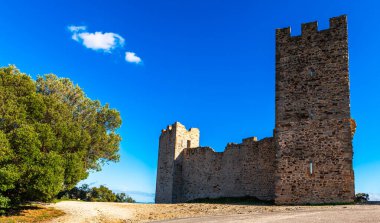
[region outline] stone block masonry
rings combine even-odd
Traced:
[[[275,202],[283,204],[352,202],[354,195],[354,176],[352,164],[353,153],[352,144],[353,130],[351,125],[348,61],[348,44],[347,21],[346,15],[330,19],[330,29],[318,31],[317,22],[302,24],[302,36],[291,37],[289,28],[276,30],[276,120],[275,135],[277,159],[277,166],[275,188]]]
[[[156,193],[156,203],[171,203],[184,202],[200,198],[237,197],[249,196],[264,200],[273,201],[277,204],[308,204],[352,202],[354,198],[354,174],[352,165],[353,155],[352,140],[356,125],[350,115],[350,101],[349,82],[347,16],[330,18],[330,28],[319,32],[317,22],[302,24],[302,34],[298,36],[291,36],[290,28],[276,29],[276,107],[274,136],[259,141],[254,137],[245,139],[239,144],[228,143],[224,152],[215,152],[210,147],[199,147],[199,130],[194,128],[188,130],[181,124],[177,122],[163,130],[160,138]]]
[[[183,149],[187,148],[198,147],[199,145],[199,129],[193,128],[188,131],[186,129],[183,125],[177,122],[172,125],[168,126],[166,130],[162,130],[159,142],[159,152],[156,191],[156,197],[155,199],[157,203],[171,203],[178,202],[178,198],[182,192],[182,173],[181,169],[182,163],[182,155]]]
[[[187,201],[199,198],[238,197],[253,196],[263,200],[273,200],[274,189],[275,155],[274,143],[273,138],[267,138],[260,141],[247,140],[240,144],[228,144],[224,152],[214,152],[211,148],[207,147],[190,148],[183,151],[182,172],[183,181],[181,201]]]

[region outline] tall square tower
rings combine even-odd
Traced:
[[[290,28],[276,29],[276,108],[275,135],[277,167],[275,185],[275,203],[282,204],[328,203],[343,202],[352,202],[354,197],[354,176],[352,163],[353,157],[352,139],[355,129],[355,122],[351,119],[350,111],[347,20],[346,16],[330,18],[330,28],[319,32],[317,22],[302,24],[302,35],[291,37]]]

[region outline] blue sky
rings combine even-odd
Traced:
[[[380,77],[379,55],[380,49],[380,2],[367,0],[357,1],[325,0],[317,1],[268,1],[206,0],[172,1],[168,0],[100,1],[31,1],[3,0],[1,4],[0,23],[0,66],[14,64],[23,72],[35,77],[39,74],[54,73],[62,77],[68,77],[81,86],[90,98],[106,102],[121,112],[123,124],[119,131],[123,138],[120,152],[122,161],[104,167],[102,172],[92,174],[85,182],[94,185],[104,184],[117,191],[127,191],[139,201],[153,201],[155,186],[159,133],[165,126],[178,120],[188,127],[198,127],[201,131],[201,143],[222,151],[227,142],[240,142],[243,137],[256,136],[260,138],[271,136],[274,125],[274,78],[275,28],[291,26],[293,35],[299,35],[301,23],[318,20],[320,29],[328,28],[328,18],[347,13],[349,24],[349,36],[352,115],[358,126],[354,141],[354,164],[357,192],[365,192],[380,196],[380,144],[379,135],[380,93],[379,89]]]

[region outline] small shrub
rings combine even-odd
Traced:
[[[10,206],[10,199],[6,197],[0,195],[0,215],[2,215],[6,213],[6,208],[7,210]]]
[[[365,193],[359,193],[355,195],[355,202],[358,203],[367,203],[369,200],[369,195]]]
[[[117,193],[116,196],[116,201],[114,202],[131,203],[135,203],[135,200],[129,196],[124,193]]]

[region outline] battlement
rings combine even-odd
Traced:
[[[329,28],[324,30],[318,30],[318,22],[316,21],[301,24],[301,35],[297,36],[291,36],[291,27],[282,28],[276,29],[276,39],[278,42],[290,40],[291,39],[300,38],[313,36],[323,32],[326,32],[338,29],[342,30],[346,30],[347,28],[347,18],[346,14],[341,16],[335,17],[329,19]]]
[[[243,145],[244,144],[253,142],[257,142],[258,141],[257,137],[253,136],[253,137],[246,138],[242,140]]]
[[[184,127],[180,122],[175,122],[174,124],[170,125],[167,126],[166,129],[162,129],[162,133],[166,132],[170,132],[171,131],[175,128],[180,127],[181,129],[181,127],[185,128]]]
[[[190,128],[188,131],[184,125],[177,121],[177,122],[173,123],[175,124],[169,125],[165,128],[167,129],[162,129],[161,132],[162,136],[164,134],[169,134],[173,132],[174,130],[179,131],[191,133],[199,134],[199,129],[197,128]]]

